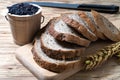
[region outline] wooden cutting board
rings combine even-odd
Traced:
[[[58,73],[60,74],[52,72],[51,72],[38,66],[33,59],[32,53],[31,52],[32,44],[28,44],[24,46],[16,50],[18,51],[14,52],[16,53],[16,57],[29,71],[30,69],[31,74],[32,72],[34,76],[35,75],[39,80],[62,80],[72,75],[80,70],[76,65],[76,68],[72,70],[68,70],[62,73]]]
[[[75,79],[76,80],[80,80],[80,78],[85,78],[85,77],[86,75],[88,79],[88,80],[91,79],[89,77],[91,76],[95,77],[99,77],[99,79],[101,79],[105,77],[107,74],[107,77],[111,76],[112,74],[116,76],[116,75],[118,72],[119,71],[120,71],[120,66],[113,61],[114,60],[109,61],[103,65],[104,66],[98,68],[93,71],[87,71],[83,72],[83,70],[81,73],[80,68],[80,66],[75,66],[77,67],[71,70],[67,70],[61,73],[57,73],[51,72],[38,66],[33,59],[32,52],[31,54],[31,49],[33,45],[32,44],[28,44],[16,50],[16,58],[29,70],[32,74],[38,78],[38,80],[62,80],[66,79],[67,80],[71,80]],[[98,41],[96,42],[91,44],[90,47],[88,47],[85,53],[86,54],[93,53],[91,54],[95,53],[95,51],[102,48],[107,45],[111,44],[111,42],[109,41]],[[72,76],[70,75],[73,75],[72,78],[68,78],[68,77]],[[80,75],[81,76],[76,76],[76,75]],[[105,78],[106,80],[108,79],[106,78]],[[101,73],[102,71],[102,75]],[[120,72],[118,73],[120,74]],[[78,74],[75,74],[76,73]],[[77,78],[79,79],[76,79]],[[86,80],[87,80],[87,79],[85,79]]]
[[[67,70],[61,73],[56,73],[52,72],[40,67],[40,66],[37,65],[33,59],[32,52],[31,54],[31,49],[33,45],[32,44],[28,44],[26,45],[21,47],[17,49],[15,53],[16,55],[16,57],[23,65],[24,66],[39,80],[65,80],[63,79],[68,80],[110,80],[114,79],[115,80],[119,80],[120,70],[120,65],[118,65],[115,61],[111,59],[109,60],[101,66],[98,68],[92,71],[79,71],[81,70],[80,66],[77,66],[71,70]],[[93,54],[97,51],[96,50],[102,49],[103,47],[111,44],[113,42],[107,41],[98,41],[93,43],[87,48],[87,49],[84,54],[86,55]],[[116,26],[119,26],[117,23]]]

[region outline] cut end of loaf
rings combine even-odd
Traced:
[[[73,28],[81,34],[86,38],[90,40],[91,41],[96,41],[97,39],[96,35],[89,29],[88,24],[86,24],[84,20],[77,14],[64,14],[63,16],[62,14],[63,20],[63,21],[71,27]]]
[[[98,23],[96,24],[101,26],[98,26],[101,32],[109,39],[113,41],[120,41],[120,35],[119,37],[120,32],[109,20],[102,15],[95,11],[92,11],[92,15],[94,16],[95,22]]]
[[[68,59],[72,58],[73,59],[75,57],[80,57],[80,55],[82,55],[84,53],[85,49],[84,47],[73,44],[68,43],[63,41],[56,40],[53,36],[50,35],[48,31],[47,31],[42,34],[40,39],[42,51],[43,50],[49,57],[57,59],[62,59],[64,56],[64,59]]]
[[[56,22],[56,20],[52,23],[50,24],[52,25],[50,25],[48,30],[51,35],[56,39],[58,39],[58,40],[67,42],[76,44],[82,46],[86,46],[87,47],[90,43],[90,41],[86,39],[81,37],[81,35],[69,26],[67,25],[66,24],[61,18],[58,18]]]
[[[46,69],[54,72],[59,72],[57,73],[65,71],[66,69],[70,69],[74,67],[75,66],[81,65],[80,64],[80,60],[79,59],[75,60],[68,61],[62,60],[57,60],[49,57],[42,51],[40,47],[40,43],[39,40],[36,40],[36,41],[32,50],[32,51],[34,58],[34,59],[37,63],[37,64]]]

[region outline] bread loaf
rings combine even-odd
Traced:
[[[37,37],[35,41],[34,46],[32,49],[33,57],[37,64],[46,69],[55,72],[62,72],[68,69],[71,69],[76,66],[83,65],[84,70],[91,70],[94,68],[95,68],[103,63],[107,60],[114,55],[115,55],[118,57],[119,57],[120,47],[120,42],[104,48],[94,54],[94,55],[82,57],[82,52],[84,55],[84,50],[88,47],[91,42],[91,41],[95,41],[99,38],[104,40],[109,39],[113,41],[120,41],[120,35],[119,37],[120,32],[110,21],[100,14],[95,11],[90,12],[92,13],[87,12],[71,13],[63,14],[58,18],[53,18],[45,28],[39,36],[40,37]]]
[[[120,32],[109,20],[97,12],[96,11],[92,11],[92,15],[94,16],[94,19],[98,26],[101,32],[109,39],[113,41],[120,41]]]
[[[49,33],[55,38],[61,41],[65,41],[71,43],[78,44],[76,45],[87,46],[85,47],[89,46],[89,45],[91,41],[88,40],[83,37],[78,33],[67,25],[65,23],[61,18],[58,18],[54,19],[51,23],[49,27]]]
[[[41,46],[40,42],[40,38],[39,38],[35,40],[34,47],[32,49],[33,57],[37,64],[42,67],[48,70],[59,73],[60,72],[62,72],[66,70],[67,69],[71,69],[75,67],[75,66],[79,66],[80,64],[80,60],[79,59],[69,60],[70,61],[62,60],[58,60],[51,58],[46,55],[47,54],[42,51],[40,46]]]
[[[74,59],[76,57],[80,57],[80,55],[84,53],[85,47],[83,47],[75,45],[69,43],[63,42],[57,40],[52,36],[51,36],[47,30],[43,33],[42,34],[40,38],[41,46],[41,47],[44,53],[48,56],[55,59],[63,60],[70,59]]]
[[[62,14],[62,17],[63,21],[71,27],[73,28],[81,34],[86,38],[90,40],[91,41],[96,41],[97,40],[97,36],[89,29],[88,24],[84,23],[86,22],[84,21],[83,20],[78,14]]]
[[[96,25],[98,24],[96,23],[93,16],[91,12],[85,12],[85,13],[89,18],[93,24],[96,29],[96,36],[101,39],[104,40],[106,40],[107,39],[104,34],[103,34],[99,28],[100,25]]]

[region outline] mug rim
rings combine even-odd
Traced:
[[[19,15],[8,13],[7,14],[11,16],[18,17],[29,17],[39,14],[41,11],[42,13],[42,7],[38,5],[30,3],[29,4],[39,8],[37,12],[35,14],[31,15]]]

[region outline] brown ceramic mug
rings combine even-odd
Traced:
[[[34,4],[30,4],[39,8],[39,10],[35,13],[37,14],[31,15],[21,15],[23,16],[19,15],[16,15],[8,13],[7,12],[7,16],[6,17],[9,22],[11,29],[13,37],[15,43],[19,45],[23,45],[31,42],[33,39],[35,35],[39,30],[41,26],[41,23],[45,22],[44,21],[44,16],[42,16],[42,8],[39,6]]]

